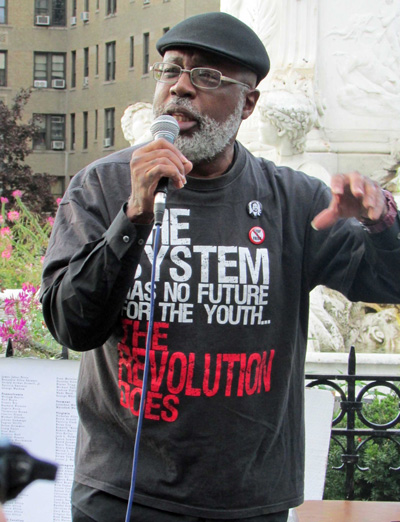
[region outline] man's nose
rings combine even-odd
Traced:
[[[190,71],[182,71],[182,72],[176,83],[171,86],[170,90],[171,94],[174,94],[181,97],[186,96],[194,96],[196,93],[196,87],[192,84],[190,76]]]

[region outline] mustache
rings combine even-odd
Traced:
[[[200,113],[193,105],[191,101],[185,98],[176,97],[171,100],[165,105],[160,105],[154,108],[154,116],[157,117],[166,114],[172,115],[175,112],[179,112],[180,110],[186,114],[191,118],[197,121],[200,125],[208,119]]]

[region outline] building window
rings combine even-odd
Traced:
[[[115,14],[117,10],[117,0],[106,0],[106,15]]]
[[[110,81],[115,80],[116,72],[116,41],[112,42],[106,43],[106,75],[105,77],[106,81]]]
[[[37,16],[41,16],[50,15],[50,0],[35,0],[35,15]]]
[[[7,24],[7,0],[0,0],[0,24]]]
[[[56,178],[55,176],[55,182],[52,183],[51,188],[51,193],[56,197],[61,197],[64,195],[65,189],[65,179],[66,178],[57,176]]]
[[[35,25],[41,25],[66,26],[66,0],[35,0]]]
[[[89,12],[89,0],[84,0],[84,10],[85,12]]]
[[[75,135],[76,137],[75,130],[75,122],[76,118],[75,117],[75,113],[72,113],[70,116],[70,150],[75,150]]]
[[[104,146],[106,147],[113,146],[115,137],[115,108],[109,108],[105,110],[105,128],[104,137],[105,135]]]
[[[87,47],[85,48],[84,49],[84,67],[83,74],[84,78],[88,78],[89,76],[89,48]]]
[[[38,135],[33,139],[33,150],[64,150],[65,146],[65,115],[41,114],[34,114],[33,119],[36,125],[39,129]]]
[[[66,0],[53,0],[52,3],[52,25],[59,26],[65,26],[66,24]]]
[[[65,54],[51,53],[42,53],[34,52],[34,87],[65,88]]]
[[[88,112],[86,111],[84,112],[83,113],[83,148],[85,151],[88,147]]]
[[[143,36],[143,74],[148,74],[149,72],[149,42],[150,38],[149,37],[149,33],[144,33]]]
[[[130,68],[133,68],[134,66],[134,36],[131,36],[130,39],[130,47],[129,64]]]
[[[72,51],[71,54],[71,88],[75,88],[76,86],[76,51]]]
[[[72,0],[72,9],[71,16],[76,17],[77,15],[77,0]]]
[[[95,113],[95,117],[94,134],[94,140],[97,141],[98,137],[98,111],[96,108]]]
[[[7,86],[7,51],[1,51],[0,54],[0,87],[4,87]]]
[[[95,75],[98,76],[99,74],[99,46],[97,43],[96,48],[96,53],[95,58],[96,56],[95,69]]]

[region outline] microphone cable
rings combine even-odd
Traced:
[[[146,340],[145,359],[143,373],[142,395],[141,394],[133,457],[130,490],[126,515],[125,522],[130,522],[131,513],[135,490],[138,462],[139,450],[146,398],[149,363],[149,356],[151,347],[154,321],[155,295],[155,275],[157,258],[160,240],[160,236],[168,189],[168,178],[164,177],[160,179],[155,191],[154,212],[154,217],[155,235],[153,245],[153,260],[151,274],[150,301],[150,314]],[[179,125],[173,117],[168,115],[162,115],[154,120],[150,128],[152,134],[154,139],[163,138],[173,144],[179,133]]]
[[[130,522],[131,513],[135,490],[138,462],[139,450],[146,398],[149,363],[149,355],[152,342],[152,337],[154,320],[155,296],[155,279],[156,261],[159,247],[161,224],[157,223],[155,226],[155,234],[153,250],[154,254],[151,275],[150,302],[150,315],[146,340],[145,359],[143,373],[143,380],[138,419],[135,440],[132,468],[130,491],[129,496],[125,522]]]

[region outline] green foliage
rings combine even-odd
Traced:
[[[24,284],[16,296],[11,297],[4,299],[4,318],[0,320],[0,343],[5,352],[9,339],[11,339],[14,353],[15,355],[45,358],[57,357],[60,353],[60,347],[57,342],[53,339],[44,322],[40,303],[38,297],[38,287],[28,284]]]
[[[358,465],[362,468],[369,468],[365,471],[355,470],[354,483],[354,500],[382,501],[397,501],[400,497],[400,472],[390,469],[400,467],[400,436],[393,437],[399,444],[386,438],[376,438],[368,440],[368,435],[363,436],[357,438],[355,442],[356,446],[361,447],[359,452],[360,458]],[[395,419],[399,413],[399,397],[393,393],[386,395],[377,392],[370,403],[364,403],[362,412],[364,417],[370,422],[381,425],[387,424]],[[341,455],[345,452],[341,446],[332,439],[329,455],[324,494],[324,499],[329,500],[345,499],[345,470],[338,471],[331,468],[341,466]],[[367,429],[360,419],[356,418],[355,429]],[[346,416],[336,427],[341,428],[346,428]],[[346,447],[345,437],[337,437],[341,444]]]
[[[42,259],[46,250],[51,229],[54,219],[50,217],[44,219],[38,214],[29,210],[21,199],[21,191],[17,190],[13,192],[14,206],[10,205],[8,198],[0,197],[0,290],[11,289],[20,289],[13,295],[5,298],[0,304],[0,343],[1,353],[5,352],[9,340],[11,340],[15,355],[45,358],[55,358],[60,356],[61,348],[51,335],[44,322],[41,306],[39,302],[38,295],[42,269]]]
[[[14,207],[10,207],[7,198],[1,197],[0,232],[0,289],[22,288],[22,284],[28,282],[36,287],[40,284],[42,265],[42,259],[45,253],[53,221],[51,217],[43,221],[38,214],[31,212],[20,198],[16,190],[14,194],[16,203]]]
[[[30,90],[21,89],[15,97],[10,108],[0,101],[0,196],[8,199],[10,203],[14,204],[13,191],[18,190],[25,196],[26,204],[29,209],[39,213],[53,213],[55,209],[55,202],[50,189],[55,178],[47,174],[34,174],[30,166],[25,163],[25,159],[32,151],[31,141],[37,136],[39,129],[33,121],[23,122],[23,110],[30,97]]]

